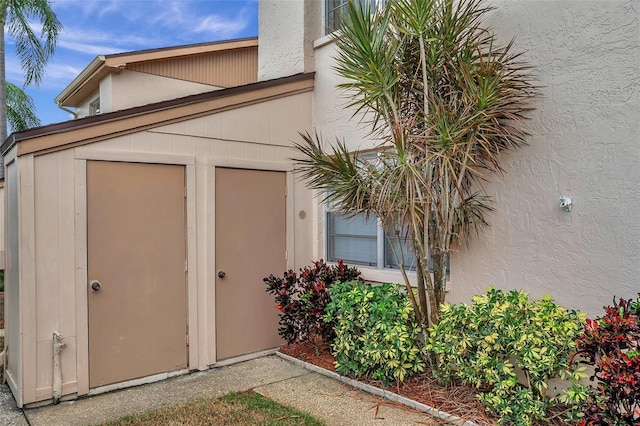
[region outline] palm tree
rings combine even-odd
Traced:
[[[7,107],[8,95],[12,89],[7,87],[6,81],[5,48],[4,30],[7,29],[8,34],[14,38],[16,43],[16,50],[22,69],[25,74],[25,87],[31,84],[40,85],[46,64],[53,54],[57,41],[58,35],[62,27],[51,7],[49,0],[0,0],[0,23],[2,27],[0,34],[0,144],[7,138]],[[30,18],[36,18],[41,25],[40,35],[36,34],[31,25]]]
[[[6,86],[6,96],[7,120],[13,132],[14,131],[22,131],[40,125],[40,121],[35,112],[35,105],[31,97],[30,97],[21,89],[15,85],[8,82]]]
[[[390,242],[418,319],[424,330],[439,321],[440,306],[445,300],[448,256],[472,233],[487,224],[485,216],[493,207],[481,184],[488,173],[502,173],[498,154],[524,145],[526,135],[522,127],[530,100],[537,92],[530,82],[529,67],[519,60],[519,55],[511,53],[512,45],[500,46],[491,30],[481,27],[481,19],[489,9],[479,0],[397,0],[386,2],[383,8],[372,8],[370,2],[352,1],[347,4],[341,29],[335,38],[337,52],[335,71],[346,80],[340,86],[346,90],[350,107],[370,118],[370,135],[381,141],[375,161],[365,159],[356,152],[350,152],[345,141],[327,145],[318,133],[302,135],[303,141],[295,145],[302,156],[297,162],[310,187],[325,195],[323,199],[347,216],[361,214],[379,219]],[[417,290],[411,288],[404,260],[407,251],[398,248],[397,241],[405,241],[416,260]],[[430,260],[433,265],[433,277],[430,271]]]

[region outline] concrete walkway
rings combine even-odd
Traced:
[[[118,418],[122,416],[205,397],[220,397],[232,391],[242,391],[251,389],[278,402],[307,412],[331,425],[394,425],[439,424],[434,419],[427,415],[353,388],[333,379],[308,370],[275,356],[268,356],[244,362],[178,377],[155,383],[62,403],[43,407],[23,410],[30,426],[58,426],[91,425]],[[16,417],[16,421],[4,416],[5,404],[0,409],[0,425],[27,425],[26,421],[16,406],[5,413]],[[0,394],[5,398],[7,389]]]

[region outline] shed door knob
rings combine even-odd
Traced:
[[[223,278],[227,275],[226,274],[223,270],[219,270],[217,274],[219,278]]]
[[[100,290],[101,286],[101,284],[97,281],[93,281],[91,284],[91,289],[95,291],[96,291]]]

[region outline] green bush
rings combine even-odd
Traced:
[[[527,294],[521,291],[504,292],[491,288],[486,294],[473,297],[473,304],[443,304],[440,323],[429,329],[429,339],[427,347],[435,356],[445,380],[456,377],[483,390],[478,396],[488,411],[500,417],[500,423],[524,425],[532,424],[534,420],[544,418],[548,408],[560,402],[569,402],[575,398],[547,396],[549,379],[557,377],[575,382],[586,376],[581,370],[568,365],[576,346],[575,340],[580,336],[585,315],[576,311],[569,311],[555,304],[551,296],[530,302]],[[517,374],[518,370],[521,374],[520,384]]]
[[[423,355],[424,351],[418,343],[417,337],[420,330],[417,324],[410,300],[403,292],[401,286],[390,284],[375,286],[353,281],[333,285],[330,289],[331,301],[327,306],[325,319],[336,323],[336,337],[332,345],[332,351],[336,359],[336,371],[341,374],[359,377],[370,375],[371,378],[382,381],[386,384],[403,381],[408,376],[424,369]]]

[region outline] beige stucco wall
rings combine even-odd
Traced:
[[[313,72],[314,66],[313,41],[321,36],[321,21],[316,18],[322,11],[322,1],[316,0],[259,0],[259,29],[258,80],[262,81],[296,74],[304,72]]]
[[[117,74],[111,74],[111,103],[109,111],[102,111],[104,112],[115,111],[132,107],[139,106],[162,101],[220,89],[220,87],[181,80],[128,70],[122,72]]]
[[[190,336],[189,369],[203,369],[215,363],[214,316],[214,297],[215,267],[212,255],[213,240],[212,233],[215,204],[213,178],[216,165],[264,169],[287,170],[290,190],[288,214],[288,268],[306,264],[312,259],[308,228],[310,215],[302,219],[299,211],[311,212],[311,194],[293,178],[290,145],[298,131],[311,129],[311,92],[306,92],[212,115],[160,127],[110,140],[39,156],[24,156],[17,159],[32,164],[32,178],[24,180],[30,187],[21,188],[21,199],[32,199],[35,205],[31,226],[28,219],[21,224],[21,244],[34,248],[34,253],[23,261],[21,268],[32,271],[33,276],[21,274],[21,311],[30,313],[21,327],[22,339],[22,382],[16,385],[25,387],[21,404],[52,398],[52,332],[61,332],[67,346],[62,353],[63,394],[88,393],[88,332],[86,324],[86,213],[84,172],[86,159],[108,159],[122,161],[176,162],[187,165],[188,246],[190,254],[189,299]],[[272,271],[279,275],[285,271]]]
[[[640,36],[638,32],[640,1],[562,1],[511,0],[490,2],[498,9],[490,13],[488,21],[503,41],[516,37],[515,49],[525,52],[523,58],[533,65],[543,94],[536,102],[536,111],[531,114],[529,147],[502,156],[506,176],[489,176],[485,189],[494,198],[496,211],[489,216],[491,227],[479,238],[453,255],[449,301],[469,301],[471,295],[483,291],[490,285],[505,289],[524,289],[536,297],[550,292],[560,304],[596,315],[614,296],[633,297],[640,288],[640,229],[636,218],[640,205],[640,144],[640,113],[638,94],[640,79]],[[314,126],[328,138],[343,137],[354,150],[372,146],[350,115],[334,86],[339,81],[331,69],[334,46],[325,39],[317,40],[315,49],[316,85],[314,93]],[[322,208],[317,212],[318,256],[324,255]],[[560,208],[559,197],[563,194],[573,197],[574,207],[569,214]],[[400,281],[399,275],[387,272],[383,278]],[[366,270],[365,275],[378,278],[381,272]]]
[[[89,115],[91,102],[100,97],[101,113],[105,113],[177,98],[221,89],[220,87],[170,78],[129,70],[124,70],[119,73],[111,73],[100,81],[100,90],[95,92],[77,107],[78,119]]]

